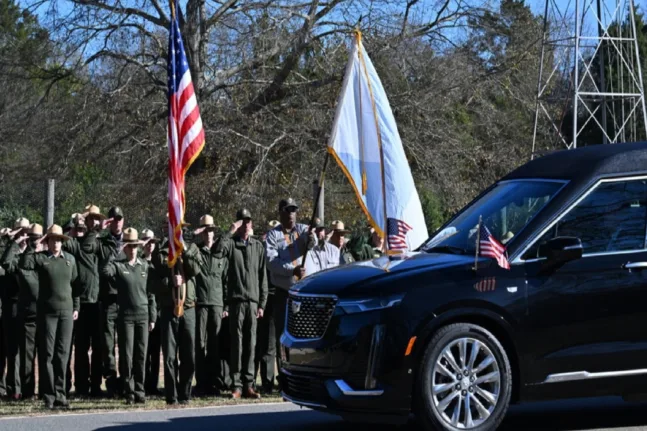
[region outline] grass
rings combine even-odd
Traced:
[[[215,397],[194,397],[187,406],[167,406],[164,397],[148,397],[146,404],[126,405],[123,399],[104,399],[76,398],[72,395],[70,399],[70,408],[49,410],[44,408],[43,402],[39,400],[30,401],[0,401],[0,417],[7,416],[33,416],[59,414],[105,412],[128,411],[139,411],[163,409],[175,409],[220,406],[244,404],[253,404],[279,402],[283,400],[277,392],[269,396],[265,395],[259,400],[243,399],[233,400],[227,396]]]

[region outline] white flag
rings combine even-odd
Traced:
[[[357,31],[357,36],[352,44],[349,61],[346,70],[328,149],[354,188],[360,204],[370,223],[386,241],[389,250],[414,250],[429,238],[419,197],[388,100],[379,78],[361,43],[361,34]]]

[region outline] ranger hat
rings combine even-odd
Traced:
[[[108,213],[108,218],[115,219],[119,220],[120,219],[124,218],[123,210],[118,206],[111,207]]]
[[[267,225],[268,230],[272,230],[273,229],[277,226],[281,224],[280,223],[278,220],[272,220],[268,222],[268,227]]]
[[[4,228],[0,229],[0,237],[5,236],[7,236],[11,231],[11,229],[9,228]]]
[[[242,208],[244,209],[239,209],[236,214],[236,220],[252,219],[251,213],[248,209]]]
[[[43,235],[43,229],[42,225],[36,223],[32,223],[29,228],[28,235],[33,238],[41,238]]]
[[[23,229],[28,229],[30,225],[30,224],[29,220],[23,217],[22,217],[14,221],[14,230],[18,229],[22,230]]]
[[[131,227],[128,228],[123,231],[123,243],[127,245],[140,245],[144,244],[144,241],[143,241],[138,238],[138,234],[137,230]]]
[[[340,220],[336,220],[334,221],[333,221],[331,226],[334,232],[343,233],[341,234],[346,234],[350,233],[350,231],[345,229],[345,227],[344,223]]]
[[[200,223],[199,229],[198,227],[194,232],[194,234],[199,234],[205,231],[215,231],[217,228],[214,222],[214,220],[212,216],[208,214],[201,216],[199,223]]]
[[[103,220],[107,218],[105,215],[101,214],[99,207],[95,205],[89,204],[91,205],[86,206],[84,210],[84,214],[85,213],[87,218],[97,218]]]
[[[294,208],[294,211],[298,211],[299,207],[296,201],[292,198],[288,198],[280,201],[279,204],[278,208],[279,212],[283,211],[286,208]]]
[[[145,243],[152,242],[159,242],[159,239],[155,237],[154,232],[149,229],[145,229],[142,231],[141,238]]]
[[[51,238],[56,239],[60,239],[61,241],[65,241],[70,239],[70,237],[64,234],[61,226],[54,224],[47,229],[46,238],[49,239]]]

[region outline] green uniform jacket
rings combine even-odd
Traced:
[[[126,257],[124,252],[120,250],[121,242],[110,233],[108,235],[103,237],[96,236],[97,240],[92,243],[89,243],[83,250],[98,255],[99,261],[99,265],[102,265],[109,260],[111,256],[114,256],[116,260],[125,259]],[[100,284],[99,295],[101,298],[105,298],[111,295],[117,295],[117,289],[115,280],[111,280],[100,275]]]
[[[19,267],[24,270],[35,270],[39,275],[38,311],[44,313],[71,310],[78,311],[80,307],[77,264],[73,256],[63,250],[57,258],[47,251],[35,253],[30,251],[21,254]]]
[[[81,287],[80,298],[81,303],[95,303],[98,301],[100,284],[99,280],[98,257],[96,250],[97,239],[98,235],[98,231],[90,231],[86,236],[79,238],[72,238],[63,244],[63,249],[74,256],[78,265],[79,279],[79,283]]]
[[[227,303],[234,301],[249,301],[257,303],[259,308],[265,309],[268,293],[268,279],[264,245],[259,241],[250,237],[247,247],[241,238],[236,235],[231,237],[229,233],[225,233],[220,241],[211,248],[216,252],[222,251],[223,255],[228,259],[229,265],[227,279],[227,288],[228,294]]]
[[[170,308],[174,307],[172,292],[173,285],[171,269],[168,265],[169,247],[168,238],[164,238],[157,248],[153,251],[152,260],[153,265],[161,281],[158,292],[155,292],[160,299],[158,304],[161,309],[163,307]],[[187,288],[184,308],[191,308],[195,305],[196,297],[195,279],[197,266],[187,264],[187,250],[182,253],[183,267]]]
[[[192,244],[187,252],[187,263],[192,266],[192,270],[196,275],[196,303],[200,305],[219,306],[224,307],[227,296],[227,286],[228,260],[224,255],[221,249],[214,253],[211,248],[201,245]]]
[[[119,307],[119,316],[126,320],[143,320],[147,318],[152,323],[156,322],[157,316],[155,297],[153,292],[148,289],[148,263],[143,259],[137,258],[133,266],[125,259],[116,260],[113,255],[102,267],[101,272],[102,276],[111,281],[117,290],[117,300]]]
[[[3,283],[0,287],[0,294],[3,300],[9,302],[18,300],[19,292],[18,263],[18,258],[21,253],[18,244],[14,241],[10,241],[6,246],[3,255],[0,255],[0,264],[3,269],[4,273]]]
[[[20,255],[19,247],[14,241],[9,247],[8,247],[2,260],[2,267],[5,267],[7,274],[15,274],[18,284],[18,302],[21,309],[27,309],[32,312],[36,313],[39,287],[39,280],[38,273],[34,270],[26,270],[19,267]],[[34,253],[34,251],[29,245],[24,253]],[[9,251],[11,254],[11,260],[8,261]],[[11,252],[9,248],[15,248]]]

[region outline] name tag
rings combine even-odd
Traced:
[[[123,274],[127,274],[126,275],[130,273],[127,271],[123,271]]]

